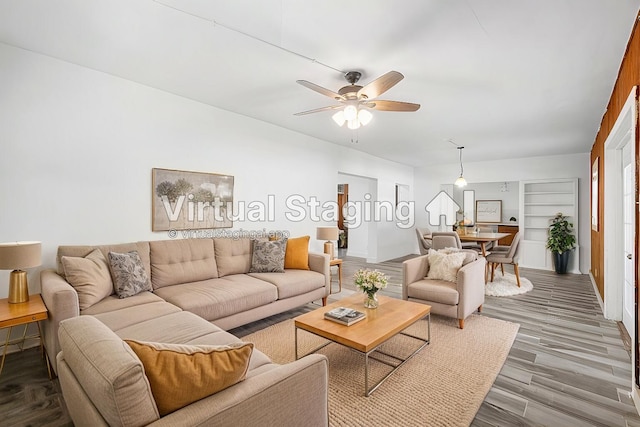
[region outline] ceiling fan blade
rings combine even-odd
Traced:
[[[341,95],[335,92],[305,80],[297,80],[297,83],[321,94],[336,100],[344,100],[345,98]]]
[[[294,115],[298,116],[310,114],[325,111],[338,109],[343,107],[343,105],[336,105],[334,106],[329,106],[311,110],[295,113]]]
[[[401,81],[404,77],[402,74],[396,71],[390,71],[373,81],[369,83],[360,89],[357,93],[358,97],[365,96],[369,99],[375,98],[379,96]]]
[[[420,104],[416,104],[412,103],[395,101],[383,100],[374,100],[376,101],[369,102],[363,105],[376,110],[383,111],[390,111],[409,112],[416,111],[420,108]]]

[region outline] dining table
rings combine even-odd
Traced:
[[[460,242],[476,242],[480,245],[482,254],[485,258],[487,254],[486,246],[488,242],[494,242],[497,244],[498,240],[502,239],[511,235],[511,233],[489,232],[468,232],[463,234],[459,234]]]

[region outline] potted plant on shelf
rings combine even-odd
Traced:
[[[566,274],[571,251],[575,248],[576,238],[573,232],[573,223],[569,222],[568,217],[559,212],[551,221],[546,247],[552,252],[556,273],[561,274]]]

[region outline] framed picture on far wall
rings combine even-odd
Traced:
[[[187,230],[221,228],[229,228],[233,226],[233,197],[234,177],[228,175],[154,168],[152,172],[152,231]]]
[[[502,200],[476,200],[476,223],[500,223],[501,219],[502,211],[501,212]]]

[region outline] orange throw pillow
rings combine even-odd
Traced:
[[[304,237],[293,238],[289,238],[287,242],[285,255],[284,266],[285,269],[294,269],[309,270],[308,257],[308,251],[310,236],[302,236]]]
[[[163,416],[242,381],[246,376],[253,347],[253,343],[239,343],[223,346],[202,345],[198,346],[192,345],[144,342],[132,340],[125,340],[143,364],[159,413]]]

